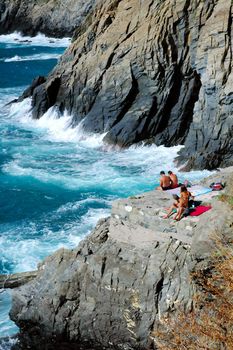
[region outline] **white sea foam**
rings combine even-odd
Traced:
[[[58,112],[56,107],[51,107],[36,123],[36,127],[42,128],[47,130],[47,138],[52,141],[57,142],[74,142],[82,144],[84,146],[94,148],[99,147],[103,144],[102,141],[106,133],[100,134],[93,134],[84,132],[81,121],[76,127],[72,127],[72,121],[73,117],[66,112],[66,110],[62,116]]]
[[[14,338],[10,338],[10,337],[7,339],[5,339],[1,341],[0,346],[0,350],[8,350],[12,349],[13,346],[17,344],[18,340]],[[9,322],[12,326],[7,327],[10,328],[6,330],[6,332],[5,336],[8,336],[9,332],[13,333],[13,335],[16,331],[15,327],[13,323],[14,322]],[[2,333],[4,337],[4,332],[5,330],[2,331]],[[1,325],[0,327],[2,328]]]
[[[100,204],[105,205],[110,207],[111,203],[110,198],[107,200],[102,198],[92,197],[91,196],[87,198],[76,202],[70,202],[65,204],[58,208],[57,212],[60,213],[64,213],[76,211],[81,207],[85,205],[98,204]]]
[[[59,57],[62,55],[54,53],[49,54],[41,53],[42,54],[38,54],[27,56],[21,56],[15,55],[14,57],[8,58],[3,59],[3,61],[7,63],[8,62],[16,62],[27,61],[42,60],[59,59]]]
[[[78,143],[86,147],[95,148],[99,147],[103,145],[102,141],[106,133],[100,134],[94,134],[83,132],[82,121],[76,126],[72,128],[72,116],[65,111],[61,116],[56,107],[51,107],[40,119],[36,120],[31,118],[31,99],[27,98],[21,102],[12,104],[10,111],[10,117],[30,128],[43,131],[44,138],[51,141],[56,142],[73,142]]]
[[[90,228],[91,229],[94,227],[99,219],[104,218],[110,215],[110,210],[108,209],[89,209],[87,214],[82,218],[82,220],[81,224]]]
[[[100,219],[107,217],[110,215],[110,209],[89,209],[86,215],[82,217],[81,224],[80,222],[79,229],[80,235],[77,235],[77,231],[73,229],[72,229],[68,235],[69,242],[69,246],[77,246],[82,239],[89,233],[91,232],[91,231]]]
[[[13,32],[15,33],[4,35],[0,35],[0,42],[9,44],[13,44],[30,45],[37,46],[58,47],[66,47],[70,44],[71,40],[71,38],[65,38],[59,39],[47,37],[43,34],[39,34],[33,37],[27,36],[23,36],[21,33],[17,32]]]
[[[7,104],[13,100],[18,98],[22,91],[22,87],[5,88],[1,88],[0,86],[0,105],[1,117],[2,119],[2,115],[9,114],[9,105],[7,108],[6,105]]]
[[[15,159],[4,166],[2,170],[16,176],[28,176],[33,177],[42,182],[52,183],[70,189],[86,189],[97,188],[101,186],[111,192],[124,193],[128,193],[133,192],[136,188],[139,190],[152,183],[158,183],[160,170],[167,171],[171,169],[178,173],[181,180],[188,176],[185,174],[180,174],[178,169],[174,166],[174,160],[182,146],[177,146],[169,148],[162,146],[132,146],[128,149],[122,150],[112,149],[107,151],[103,141],[104,134],[88,134],[83,131],[82,123],[75,127],[72,127],[72,117],[65,112],[61,117],[55,107],[50,108],[39,121],[31,119],[31,99],[26,99],[20,103],[12,104],[11,109],[10,118],[19,123],[24,125],[25,129],[33,129],[43,141],[55,142],[53,148],[57,149],[58,153],[62,151],[63,147],[60,143],[65,144],[71,149],[65,149],[66,159],[62,158],[62,162],[69,163],[69,171],[62,172],[50,171],[45,167],[33,167],[34,160],[30,160],[31,149],[27,150],[23,150],[23,154],[15,154]],[[209,174],[209,172],[192,172],[188,174],[189,181],[195,180]],[[50,152],[51,146],[45,144],[39,148],[44,147],[46,152]],[[31,166],[25,166],[24,163],[28,156]],[[88,160],[87,164],[82,163],[86,159]]]
[[[93,191],[99,187],[104,186],[112,190],[117,189],[118,184],[116,182],[114,187],[105,177],[102,183],[99,182],[101,178],[96,177],[94,181],[95,174],[92,171],[93,167],[90,165],[86,173],[80,176],[76,176],[75,171],[75,166],[70,169],[70,174],[65,174],[60,171],[52,173],[49,168],[41,168],[33,167],[33,162],[30,167],[24,165],[22,156],[18,154],[14,156],[18,158],[7,163],[2,166],[2,172],[6,174],[10,174],[11,176],[24,177],[30,177],[40,181],[42,183],[46,183],[55,185],[59,187],[66,188],[70,190],[75,190],[84,191],[88,190]],[[86,168],[82,170],[85,173]],[[103,167],[100,171],[104,171]],[[125,180],[122,178],[123,182]]]
[[[18,227],[14,229],[14,234],[11,230],[6,231],[4,235],[1,236],[1,246],[4,247],[4,251],[1,251],[1,256],[2,262],[6,261],[10,261],[14,263],[14,272],[19,272],[28,271],[36,269],[38,262],[45,257],[51,254],[55,251],[63,247],[68,248],[73,248],[77,246],[81,239],[83,239],[93,228],[99,219],[105,217],[109,216],[110,209],[96,208],[90,208],[85,216],[81,217],[80,220],[64,223],[63,227],[58,231],[53,231],[48,227],[46,227],[46,221],[39,237],[36,239],[38,228],[37,224],[33,222],[30,223],[24,222]],[[50,215],[56,219],[57,217],[57,211]],[[22,233],[27,229],[27,240]],[[34,238],[29,238],[31,236]]]
[[[9,318],[8,313],[9,311],[7,305],[9,305],[11,301],[11,297],[10,293],[6,290],[0,290],[0,316],[1,314],[0,323],[0,338],[2,337],[6,337],[10,334],[16,334],[16,333],[18,329],[16,325],[12,322],[9,322]],[[12,348],[10,347],[14,345],[15,345],[18,339],[14,339],[10,338],[8,339],[0,339],[0,350],[4,350]]]
[[[29,98],[27,98],[22,101],[23,102],[16,103],[12,103],[10,107],[9,116],[9,117],[13,117],[16,120],[23,123],[28,122],[31,118],[30,119],[31,113],[30,115],[31,107],[31,99]]]

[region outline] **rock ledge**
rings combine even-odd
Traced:
[[[153,191],[135,197],[114,202],[111,217],[100,221],[92,233],[80,243],[78,247],[72,251],[61,249],[40,264],[37,278],[13,292],[13,303],[10,315],[20,328],[24,338],[41,339],[48,343],[51,339],[55,341],[67,341],[71,343],[100,345],[104,348],[133,349],[149,349],[151,331],[162,315],[168,313],[172,315],[178,306],[187,311],[192,308],[192,298],[196,288],[190,281],[190,272],[207,262],[212,248],[211,237],[215,232],[232,235],[233,218],[230,208],[212,195],[201,198],[204,203],[211,203],[213,209],[197,218],[188,217],[178,222],[162,219],[163,209],[171,203],[171,197],[165,192]],[[214,175],[218,178],[232,176],[230,172]],[[39,348],[35,340],[33,349]]]

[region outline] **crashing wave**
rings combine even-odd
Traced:
[[[71,40],[71,38],[64,38],[60,39],[47,37],[43,34],[39,33],[39,34],[33,37],[28,36],[24,36],[20,33],[19,32],[15,32],[13,33],[4,35],[0,35],[0,41],[1,43],[12,44],[21,44],[37,46],[61,47],[66,47],[70,44]]]
[[[46,54],[40,53],[42,54],[38,54],[27,56],[20,56],[16,55],[10,58],[6,58],[2,60],[6,63],[11,62],[31,61],[38,60],[43,60],[58,59],[62,55],[58,54],[54,53],[55,54]]]

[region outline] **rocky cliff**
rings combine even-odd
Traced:
[[[0,7],[0,34],[9,33],[15,31],[20,31],[24,34],[30,35],[34,35],[40,32],[50,36],[57,37],[72,36],[74,29],[82,23],[86,17],[91,11],[94,4],[96,0],[32,0],[28,1],[22,0],[1,0]]]
[[[111,217],[100,221],[91,235],[84,239],[77,248],[72,251],[61,249],[41,263],[36,279],[13,292],[13,304],[10,317],[20,326],[25,348],[42,349],[51,341],[58,348],[58,343],[67,342],[75,344],[92,344],[92,348],[99,345],[103,348],[129,349],[147,349],[156,347],[151,332],[161,317],[167,314],[173,315],[178,307],[187,311],[192,308],[195,286],[190,279],[190,272],[208,266],[208,258],[212,249],[211,236],[216,233],[232,237],[233,217],[229,206],[215,198],[214,193],[199,198],[205,203],[212,203],[212,209],[198,218],[188,217],[178,222],[163,219],[164,212],[163,208],[171,203],[171,195],[161,191],[153,191],[142,195],[114,202]],[[217,178],[224,178],[218,174]]]
[[[187,0],[155,0],[109,0],[97,2],[95,10],[76,28],[72,44],[48,78],[46,82],[35,89],[32,97],[33,113],[34,118],[40,118],[48,108],[55,106],[61,113],[66,110],[73,115],[73,125],[82,122],[83,129],[89,132],[106,133],[105,141],[125,147],[142,141],[170,146],[180,144],[186,145],[178,160],[182,164],[186,164],[186,169],[195,168],[213,168],[230,165],[233,161],[233,121],[232,117],[233,101],[232,85],[233,81],[232,66],[232,0],[224,0],[193,1]]]

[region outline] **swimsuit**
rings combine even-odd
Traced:
[[[171,189],[171,186],[164,187],[162,186],[163,191],[164,190],[168,190]]]
[[[170,187],[173,189],[178,188],[180,186],[178,184],[174,184]]]

